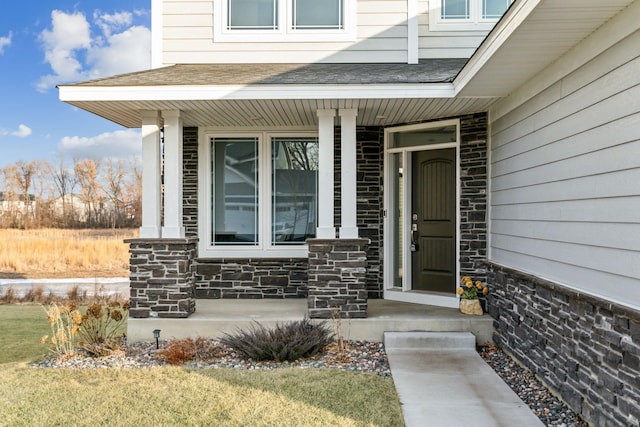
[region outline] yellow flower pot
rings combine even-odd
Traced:
[[[460,311],[465,314],[472,315],[482,315],[483,311],[479,299],[460,299]]]

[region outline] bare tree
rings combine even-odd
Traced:
[[[49,164],[48,167],[48,173],[54,186],[56,197],[61,202],[62,218],[62,224],[65,228],[71,226],[77,219],[75,213],[75,209],[73,205],[73,192],[78,183],[76,176],[70,168],[65,164],[65,160],[61,158],[56,168]]]
[[[104,192],[111,203],[109,207],[111,212],[110,219],[110,226],[114,228],[123,226],[124,221],[124,212],[125,208],[124,197],[124,183],[126,178],[126,174],[123,161],[121,160],[116,162],[109,158],[106,163],[105,172],[105,181]]]
[[[87,218],[85,223],[89,226],[96,226],[100,223],[103,201],[100,194],[102,186],[99,181],[98,176],[98,165],[94,160],[86,159],[81,161],[77,160],[74,161],[74,172],[80,186],[81,192],[80,196],[85,206]]]

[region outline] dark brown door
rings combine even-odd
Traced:
[[[451,294],[455,293],[456,283],[456,175],[455,148],[423,151],[412,153],[412,210],[411,214],[412,244],[412,290],[426,291]]]

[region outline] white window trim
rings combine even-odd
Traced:
[[[469,19],[441,19],[441,0],[430,0],[429,13],[429,31],[490,31],[499,19],[482,19],[482,0],[470,0],[469,9]],[[514,0],[510,0],[511,4]]]
[[[208,128],[200,128],[198,139],[198,159],[198,217],[199,257],[204,258],[299,258],[308,256],[308,245],[277,246],[272,244],[271,239],[272,222],[271,198],[272,194],[271,175],[271,139],[277,137],[318,137],[317,131],[302,130],[298,131],[252,131],[238,132],[224,131]],[[258,137],[258,165],[259,169],[258,204],[259,244],[255,246],[241,245],[214,245],[211,240],[213,220],[212,215],[212,196],[211,187],[212,183],[211,156],[211,138],[228,138],[231,137]]]
[[[226,21],[227,11],[227,0],[214,1],[214,27],[213,42],[220,42],[325,42],[356,41],[356,0],[344,0],[343,23],[343,29],[292,29],[292,0],[279,0],[278,18],[279,26],[278,30],[228,30]]]

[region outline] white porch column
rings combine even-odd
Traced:
[[[141,128],[142,140],[142,221],[139,233],[139,238],[157,238],[161,237],[161,167],[160,134],[161,119],[158,111],[142,111],[142,128]]]
[[[164,225],[162,228],[162,238],[185,238],[185,231],[183,225],[183,187],[182,183],[183,177],[183,137],[182,120],[180,116],[180,111],[175,110],[161,112],[164,119]]]
[[[335,239],[336,233],[334,222],[334,124],[335,110],[331,109],[321,109],[317,111],[319,121],[318,134],[319,145],[318,162],[318,225],[316,233],[316,238],[324,238]]]
[[[357,109],[340,109],[339,114],[341,121],[341,225],[339,235],[340,238],[358,238],[358,229],[356,224],[357,200],[356,184],[357,180],[356,167],[356,123]]]

